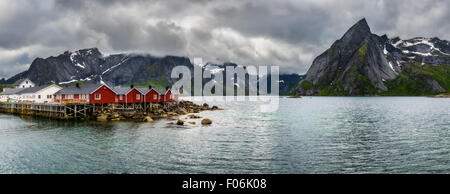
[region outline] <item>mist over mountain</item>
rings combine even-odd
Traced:
[[[62,85],[66,85],[78,83],[106,83],[113,86],[124,86],[133,85],[142,87],[152,85],[153,87],[164,88],[173,84],[177,79],[170,78],[171,73],[173,68],[177,66],[187,66],[193,73],[194,63],[193,65],[188,57],[170,56],[159,57],[146,54],[116,54],[105,56],[96,48],[90,48],[72,52],[67,51],[57,56],[53,56],[46,58],[37,58],[33,61],[28,70],[18,74],[5,81],[5,83],[12,83],[21,78],[28,78],[37,84],[45,84],[54,83]],[[280,75],[280,91],[284,94],[290,91],[297,84],[301,77],[300,75],[292,74],[287,75]],[[215,71],[218,69],[224,69],[227,66],[237,67],[237,64],[226,62],[228,63],[218,64],[207,63],[203,68],[204,71]],[[236,85],[246,87],[246,79],[237,79]],[[204,79],[204,84],[211,79]]]

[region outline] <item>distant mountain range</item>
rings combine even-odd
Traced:
[[[404,40],[397,37],[390,39],[385,35],[379,36],[372,33],[365,19],[361,19],[344,34],[342,38],[334,42],[330,48],[316,58],[308,71],[305,79],[296,86],[293,92],[299,95],[347,96],[386,95],[428,95],[442,93],[448,93],[450,89],[450,46],[448,41],[437,38],[424,38],[420,37]]]
[[[28,78],[37,84],[43,84],[54,83],[62,85],[71,85],[77,83],[95,83],[104,82],[110,85],[117,86],[126,86],[130,85],[141,86],[146,86],[151,85],[157,88],[164,88],[171,85],[178,80],[170,78],[171,71],[176,66],[185,66],[192,70],[194,66],[187,57],[171,56],[158,57],[150,55],[124,54],[117,54],[105,56],[96,48],[84,49],[73,52],[67,51],[55,57],[41,58],[37,58],[33,61],[28,70],[18,74],[7,80],[3,80],[4,83],[12,83],[21,78]],[[280,93],[285,94],[291,91],[304,76],[293,74],[287,75],[280,75]],[[217,68],[223,68],[227,66],[238,66],[234,63],[214,64],[208,63],[203,69],[213,71]],[[239,83],[245,84],[244,80],[238,80]]]

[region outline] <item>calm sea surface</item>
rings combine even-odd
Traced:
[[[208,104],[223,107],[224,111],[203,112],[198,115],[213,119],[213,126],[202,127],[199,119],[196,125],[175,126],[170,124],[168,120],[160,120],[150,123],[114,122],[107,123],[89,122],[62,122],[0,114],[0,173],[450,173],[450,99],[441,99],[418,97],[305,97],[300,99],[280,98],[278,112],[261,112],[258,103],[240,102],[223,103],[217,102]]]

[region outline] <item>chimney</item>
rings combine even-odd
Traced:
[[[80,88],[80,84],[78,83],[76,83],[76,87],[79,88]]]
[[[168,86],[167,85],[166,90],[169,90],[171,88]]]
[[[152,89],[152,85],[150,85],[149,84],[148,89]]]
[[[130,85],[130,89],[133,89],[134,87],[134,85]]]

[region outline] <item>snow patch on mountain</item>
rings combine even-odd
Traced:
[[[385,44],[383,52],[386,56],[388,53],[387,49],[386,51],[386,46]]]
[[[412,54],[424,56],[435,56],[437,55],[432,53],[437,52],[438,52],[444,55],[450,55],[450,54],[443,52],[440,48],[436,47],[431,38],[426,38],[418,37],[420,38],[415,38],[407,40],[399,40],[392,44],[395,48],[399,49],[405,54]],[[419,47],[421,46],[426,46],[429,48],[430,52],[411,51],[413,48],[411,47]]]
[[[73,64],[78,67],[83,68],[81,69],[85,69],[86,67],[83,61],[83,65],[81,65],[78,61],[77,63],[76,57],[80,54],[79,51],[77,51],[70,54],[70,59],[72,63]],[[92,51],[91,52],[92,54]]]
[[[79,81],[75,79],[73,80],[72,80],[64,82],[59,82],[59,84],[67,84]]]
[[[102,75],[108,72],[121,65],[128,60],[130,59],[126,56],[123,58],[122,58],[121,62],[116,65],[113,66],[109,68],[102,72]]]

